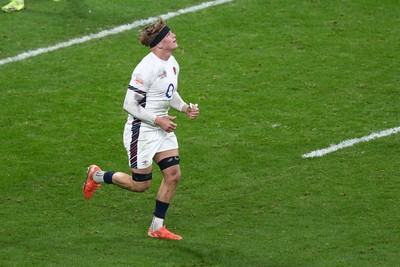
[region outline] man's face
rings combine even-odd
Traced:
[[[176,35],[171,31],[169,31],[167,35],[164,37],[160,43],[164,49],[170,50],[172,51],[178,48],[178,44],[176,40]]]

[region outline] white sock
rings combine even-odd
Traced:
[[[163,227],[163,223],[164,219],[159,218],[155,216],[153,216],[153,218],[150,228],[154,231],[156,231]]]
[[[24,2],[24,0],[19,0],[19,2],[23,4]]]
[[[100,170],[96,172],[93,176],[93,180],[97,183],[104,183],[104,175],[105,171]]]

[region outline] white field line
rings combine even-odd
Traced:
[[[3,59],[0,60],[0,66],[10,63],[19,61],[42,54],[46,53],[63,48],[82,43],[95,39],[103,38],[104,37],[121,33],[132,29],[138,27],[146,25],[151,23],[155,21],[159,17],[166,19],[172,18],[184,14],[194,12],[214,6],[233,1],[234,0],[218,0],[206,2],[193,6],[173,12],[171,12],[154,17],[150,17],[146,19],[135,21],[129,24],[122,25],[111,29],[102,31],[97,33],[88,35],[83,37],[77,38],[51,46],[21,53],[19,55]]]
[[[302,155],[303,158],[305,158],[320,157],[324,155],[353,145],[362,142],[366,142],[375,139],[387,136],[398,133],[400,132],[400,127],[397,127],[385,130],[375,133],[370,134],[370,135],[359,138],[356,138],[343,141],[338,144],[334,145],[331,145],[330,147],[313,151]]]

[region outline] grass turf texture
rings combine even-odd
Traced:
[[[303,159],[302,154],[344,140],[399,126],[399,17],[400,9],[395,1],[267,1],[238,1],[170,19],[168,23],[178,36],[180,48],[175,54],[181,66],[180,91],[185,100],[199,103],[202,113],[198,120],[190,121],[179,114],[177,134],[180,141],[183,176],[166,221],[168,227],[185,238],[179,242],[146,239],[160,177],[156,167],[152,189],[143,194],[136,194],[109,186],[100,187],[91,201],[84,200],[81,189],[87,165],[95,163],[106,169],[129,171],[121,138],[126,115],[122,109],[122,102],[132,69],[147,52],[135,39],[136,30],[70,47],[0,67],[0,136],[2,140],[0,202],[0,265],[5,266],[292,266],[395,266],[400,262],[399,249],[399,134],[364,143],[319,158]],[[15,14],[0,14],[1,34],[0,59],[33,49],[48,46],[90,33],[197,4],[202,1],[163,1],[163,7],[143,1],[116,3],[104,1],[75,1],[55,2],[41,0],[26,3],[27,9]]]

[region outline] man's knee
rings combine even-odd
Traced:
[[[180,169],[177,165],[176,167],[168,168],[170,169],[166,170],[163,172],[164,178],[167,181],[165,182],[177,184],[180,180],[181,174]]]
[[[136,186],[133,186],[131,190],[137,192],[143,192],[147,190],[150,187],[152,178],[152,172],[145,174],[141,174],[132,172],[132,180],[135,185]]]
[[[132,191],[137,192],[144,192],[148,189],[150,188],[151,182],[149,181],[145,182],[137,182],[135,186],[134,186]]]
[[[161,160],[156,164],[158,164],[161,171],[163,172],[164,180],[169,183],[173,183],[177,184],[179,182],[181,174],[179,165],[180,161],[180,160],[179,156],[170,156],[172,157],[168,157]]]

